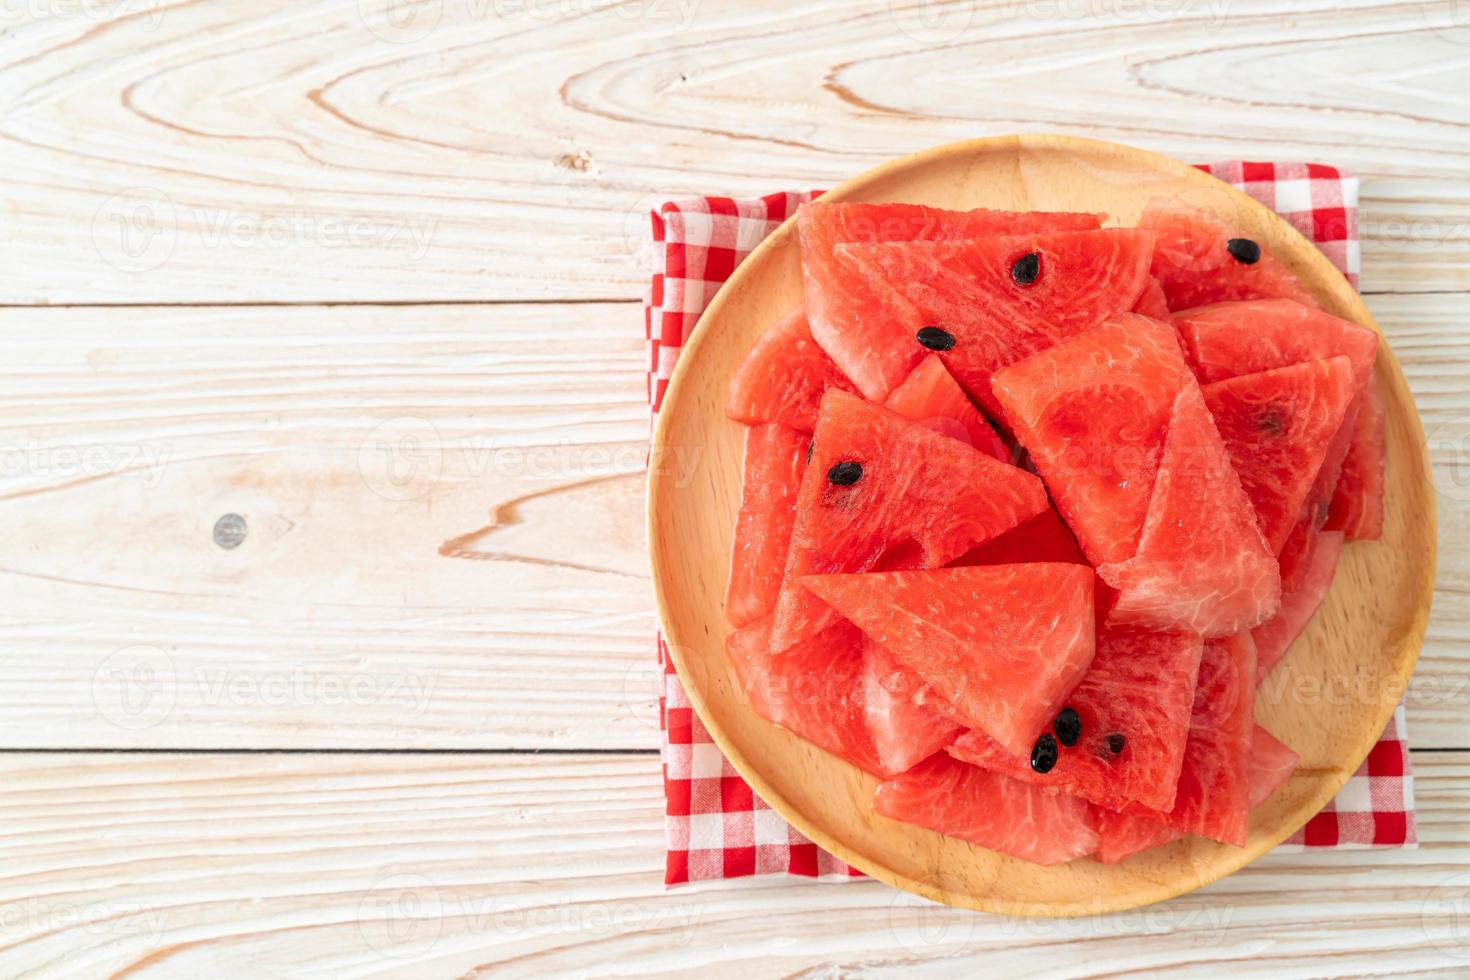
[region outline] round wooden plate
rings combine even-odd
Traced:
[[[650,460],[648,512],[652,575],[667,645],[695,709],[724,754],[764,800],[815,843],[877,879],[940,902],[984,911],[1065,917],[1124,910],[1180,895],[1232,873],[1286,838],[1326,804],[1367,756],[1405,690],[1426,628],[1435,571],[1435,505],[1424,435],[1401,369],[1385,342],[1376,365],[1387,406],[1387,514],[1382,541],[1349,543],[1326,605],[1258,695],[1257,720],[1302,755],[1297,774],[1252,816],[1250,839],[1243,849],[1190,838],[1107,867],[1088,858],[1048,869],[872,813],[873,777],[758,718],[747,705],[722,650],[728,629],[722,611],[733,525],[739,503],[744,427],[727,420],[722,411],[731,374],[762,328],[802,299],[795,222],[788,221],[749,257],[717,295],[685,348],[667,390]],[[1274,213],[1215,178],[1172,159],[1121,145],[1061,136],[1025,135],[981,139],[948,145],[886,163],[830,191],[825,200],[912,202],[948,208],[1107,212],[1111,224],[1134,225],[1149,198],[1178,196],[1222,216],[1268,246],[1333,313],[1377,329],[1363,302],[1318,250]]]

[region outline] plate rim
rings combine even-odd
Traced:
[[[887,160],[829,189],[818,200],[842,201],[899,170],[949,157],[1028,149],[1053,150],[1076,148],[1135,161],[1149,169],[1164,169],[1226,195],[1238,207],[1254,212],[1275,234],[1305,243],[1308,263],[1332,272],[1324,281],[1334,298],[1352,310],[1351,319],[1379,333],[1379,361],[1406,410],[1410,439],[1418,461],[1416,478],[1427,488],[1422,519],[1429,525],[1428,578],[1410,624],[1395,647],[1397,657],[1407,656],[1398,675],[1406,687],[1416,667],[1428,625],[1437,574],[1438,533],[1437,496],[1421,418],[1398,359],[1362,297],[1317,247],[1279,214],[1212,174],[1163,154],[1109,141],[1054,133],[1024,133],[980,137],[947,143]],[[1306,813],[1299,824],[1294,816],[1262,839],[1239,849],[1239,861],[1220,862],[1205,874],[1185,875],[1135,891],[1120,899],[1057,905],[988,898],[911,879],[833,839],[773,787],[710,717],[704,693],[695,683],[683,685],[691,705],[719,750],[758,796],[812,842],[859,871],[890,886],[952,907],[1032,918],[1072,918],[1129,911],[1183,895],[1234,874],[1283,842],[1335,797],[1375,746],[1401,701],[1381,703],[1377,719],[1352,753],[1353,765],[1339,767],[1298,810]],[[683,345],[664,394],[664,405],[676,397],[709,334],[705,324],[718,318],[766,253],[785,246],[795,231],[795,211],[748,255],[716,292]],[[662,637],[670,637],[670,601],[666,593],[666,568],[654,538],[664,495],[659,475],[665,468],[672,413],[661,410],[653,430],[648,463],[645,517],[651,577]],[[679,644],[666,641],[665,648],[681,678],[694,676]]]

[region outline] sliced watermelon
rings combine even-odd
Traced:
[[[1103,807],[1117,809],[1135,801],[1154,810],[1171,809],[1183,760],[1203,642],[1194,635],[1155,633],[1109,626],[1098,630],[1096,655],[1090,669],[1063,703],[1081,718],[1081,736],[1074,746],[1057,743],[1057,762],[1049,771],[1039,772],[1032,768],[1032,745],[1017,753],[977,730],[964,734],[947,750],[959,759],[1058,791],[1080,796]],[[1048,732],[1041,738],[1056,741],[1056,735]]]
[[[1367,386],[1362,406],[1355,420],[1351,445],[1344,460],[1325,526],[1330,530],[1342,530],[1351,540],[1376,540],[1382,536],[1384,514],[1383,507],[1385,480],[1385,413],[1381,389],[1374,377]]]
[[[1133,854],[1183,838],[1187,833],[1164,822],[1159,814],[1131,808],[1124,812],[1096,809],[1093,814],[1100,841],[1095,857],[1103,863],[1113,864]],[[1298,760],[1298,755],[1257,724],[1253,732],[1248,778],[1249,790],[1249,807],[1253,809],[1263,803],[1291,774]]]
[[[922,324],[918,313],[901,297],[838,262],[834,252],[840,244],[965,239],[1048,231],[1099,229],[1103,215],[978,210],[959,212],[906,204],[816,203],[801,208],[798,218],[806,301],[815,338],[868,398],[882,401],[926,352],[914,343],[914,333]],[[889,334],[895,322],[906,323],[901,349],[889,350],[877,340]]]
[[[1094,655],[1092,572],[1081,565],[1042,563],[844,575],[810,576],[799,581],[903,663],[933,685],[963,724],[984,730],[1014,753],[1028,752],[1040,729],[1054,717],[1062,699],[1088,669]]]
[[[737,369],[731,384],[726,407],[726,414],[734,420],[753,425],[775,422],[809,433],[814,429],[821,397],[829,387],[852,392],[855,388],[813,339],[804,310],[799,307],[782,317],[762,332]]]
[[[992,387],[1007,421],[1047,484],[1059,510],[1093,564],[1124,561],[1136,553],[1170,414],[1178,393],[1191,378],[1172,328],[1143,317],[1127,314],[1102,327],[1073,338],[995,374]]]
[[[905,303],[874,311],[869,331],[862,336],[874,357],[900,366],[891,372],[902,378],[926,352],[927,330],[938,330],[938,353],[960,384],[989,411],[996,411],[988,382],[997,370],[1133,308],[1146,283],[1152,235],[1132,229],[1109,229],[955,241],[844,245],[837,248],[837,259],[857,276],[885,284]],[[1034,262],[1034,268],[1021,273],[1026,261]]]
[[[863,700],[865,659],[862,634],[851,624],[840,622],[806,640],[773,655],[770,642],[771,621],[768,616],[728,635],[725,648],[754,713],[827,751],[881,777],[896,773],[884,767],[869,729]]]
[[[1176,199],[1151,200],[1140,220],[1140,227],[1153,230],[1158,237],[1149,271],[1159,280],[1171,310],[1183,310],[1221,301],[1281,297],[1314,307],[1319,304],[1290,271],[1270,254],[1262,243],[1256,242],[1214,215]]]
[[[1137,554],[1124,562],[1099,566],[1098,574],[1120,593],[1111,613],[1113,622],[1143,626],[1154,630],[1192,632],[1206,637],[1227,636],[1258,625],[1276,613],[1280,603],[1281,588],[1278,564],[1255,522],[1255,512],[1240,483],[1197,384],[1187,383],[1176,399]]]
[[[725,606],[728,621],[737,629],[772,612],[776,605],[794,520],[796,497],[804,468],[809,436],[780,424],[773,423],[751,428],[747,431],[741,505],[735,528]]]
[[[1292,644],[1308,625],[1331,589],[1344,540],[1343,532],[1321,531],[1314,533],[1314,542],[1299,572],[1294,577],[1290,587],[1284,591],[1280,610],[1275,617],[1254,629],[1251,634],[1257,647],[1258,675],[1262,680],[1285,655]]]
[[[1095,850],[1097,839],[1085,801],[1060,795],[958,761],[940,753],[912,770],[879,785],[873,802],[876,814],[926,828],[1037,864],[1056,865],[1084,856]]]
[[[865,637],[864,649],[863,696],[866,720],[881,764],[886,771],[897,773],[906,771],[951,743],[965,729],[955,719],[948,705],[922,677],[899,662],[878,643]]]
[[[1259,525],[1274,553],[1280,551],[1302,511],[1332,441],[1356,393],[1351,362],[1344,355],[1214,382],[1203,387],[1205,398],[1246,492],[1255,508]]]
[[[961,439],[978,449],[1002,461],[1010,461],[1009,451],[998,435],[954,379],[939,357],[931,355],[922,360],[909,376],[889,395],[885,404],[887,408],[944,434]]]
[[[1143,291],[1131,311],[1140,315],[1146,316],[1164,323],[1170,323],[1172,319],[1166,296],[1157,279],[1150,275]]]
[[[801,575],[942,566],[977,544],[1007,531],[1047,508],[1046,492],[1035,476],[855,396],[833,389],[824,397],[808,466],[799,491],[796,518],[772,638],[778,649],[815,634],[836,620],[837,614],[795,582]]]
[[[1341,355],[1348,357],[1359,385],[1365,385],[1373,369],[1379,344],[1379,336],[1370,329],[1285,298],[1218,303],[1177,313],[1175,322],[1201,384]]]

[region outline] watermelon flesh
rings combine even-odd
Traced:
[[[1077,798],[1055,794],[938,754],[908,772],[880,784],[875,794],[874,811],[882,816],[935,830],[945,835],[1040,865],[1058,865],[1093,852],[1098,842],[1087,803]]]
[[[964,761],[1060,792],[1077,796],[1112,810],[1134,803],[1165,812],[1172,807],[1184,755],[1202,650],[1199,636],[1150,632],[1108,625],[1098,630],[1096,655],[1089,671],[1061,703],[1077,712],[1081,720],[1081,737],[1075,746],[1059,745],[1057,764],[1047,773],[1038,773],[1030,767],[1031,745],[1018,752],[979,731],[969,731],[948,748],[949,753]]]
[[[1170,310],[1184,310],[1222,301],[1280,297],[1309,306],[1319,305],[1294,275],[1260,244],[1259,259],[1249,263],[1231,254],[1229,241],[1250,238],[1212,214],[1175,199],[1158,199],[1149,202],[1140,220],[1140,227],[1152,230],[1157,238],[1150,269],[1166,296]]]
[[[1203,386],[1204,397],[1248,497],[1252,500],[1261,529],[1274,554],[1281,550],[1303,510],[1334,437],[1357,393],[1350,359],[1342,355],[1237,377]]]
[[[1138,314],[1166,323],[1170,323],[1172,319],[1167,299],[1160,284],[1156,278],[1150,276],[1143,290],[1131,311]]]
[[[867,723],[882,769],[894,773],[904,772],[952,742],[964,729],[955,719],[947,704],[927,681],[898,661],[880,645],[865,636],[862,696]]]
[[[1330,505],[1325,527],[1330,530],[1342,530],[1351,540],[1376,540],[1382,536],[1384,515],[1383,505],[1385,482],[1385,414],[1381,389],[1375,378],[1371,378],[1366,388],[1362,405],[1356,417],[1350,447],[1345,457]]]
[[[1191,377],[1172,328],[1147,318],[1127,314],[1106,325],[1056,345],[995,375],[992,388],[1007,421],[1047,484],[1057,508],[1075,534],[1086,556],[1096,565],[1125,561],[1136,553],[1168,424],[1177,395]]]
[[[778,597],[795,515],[796,496],[804,466],[809,437],[784,425],[773,423],[751,428],[747,431],[741,504],[736,522],[725,602],[727,620],[737,629],[774,611]]]
[[[862,634],[850,624],[839,622],[808,639],[775,654],[770,643],[771,620],[768,616],[728,635],[725,649],[751,708],[760,717],[879,777],[897,774],[884,766],[869,729],[863,697],[865,662]]]
[[[782,317],[762,332],[737,369],[731,383],[725,413],[734,420],[753,425],[775,422],[809,433],[814,429],[820,401],[827,388],[854,391],[853,385],[813,340],[804,310],[799,307]]]
[[[1259,679],[1263,679],[1284,657],[1292,644],[1305,629],[1325,599],[1332,585],[1344,541],[1343,532],[1322,531],[1314,532],[1314,541],[1293,583],[1284,591],[1281,606],[1276,616],[1251,632],[1257,648]]]
[[[989,412],[997,409],[989,387],[993,372],[1133,308],[1146,283],[1152,235],[1132,229],[1110,229],[953,241],[842,245],[835,252],[848,277],[886,284],[892,291],[881,299],[885,305],[874,309],[864,339],[872,356],[894,366],[886,370],[900,380],[927,351],[916,339],[921,327],[939,327],[954,337],[953,347],[938,353],[959,383]],[[1017,285],[1012,269],[1027,254],[1039,256],[1039,273],[1030,285]]]
[[[1111,613],[1113,622],[1143,626],[1154,630],[1191,632],[1207,637],[1227,636],[1258,625],[1275,614],[1280,604],[1281,587],[1278,563],[1256,524],[1254,508],[1243,490],[1197,385],[1187,382],[1176,399],[1136,555],[1121,563],[1100,565],[1097,574],[1120,593]]]
[[[795,581],[804,575],[942,566],[977,544],[999,535],[1047,509],[1046,493],[1035,476],[878,406],[833,389],[824,397],[808,464],[798,494],[797,509],[772,638],[778,649],[813,635],[835,622],[837,614]],[[839,485],[830,478],[835,466],[858,463],[861,476],[851,485]]]
[[[1177,313],[1175,323],[1201,383],[1208,383],[1340,355],[1348,357],[1358,386],[1366,385],[1376,359],[1379,342],[1377,333],[1351,322],[1290,300],[1275,299],[1218,303]]]
[[[885,406],[891,410],[942,433],[961,440],[1001,461],[1010,462],[1010,452],[995,431],[954,379],[939,357],[931,355],[921,361],[904,381],[889,394]]]
[[[963,725],[985,731],[1013,753],[1027,752],[1042,728],[1054,717],[1062,701],[1087,671],[1094,654],[1092,571],[1080,565],[1039,563],[807,577],[799,581],[933,687]]]
[[[967,239],[1050,231],[1098,229],[1103,215],[979,210],[960,212],[907,204],[817,203],[802,206],[797,217],[806,303],[814,337],[868,399],[882,401],[926,352],[912,341],[919,326],[918,313],[880,284],[857,275],[836,259],[836,249],[843,244]],[[872,341],[890,332],[895,317],[909,324],[900,357]]]
[[[1184,837],[1187,833],[1156,818],[1161,815],[1135,811],[1123,812],[1094,810],[1094,818],[1099,837],[1096,858],[1103,863],[1116,863],[1131,855]],[[1253,731],[1248,776],[1249,808],[1253,809],[1265,802],[1278,787],[1284,784],[1294,770],[1298,760],[1298,755],[1257,724]]]

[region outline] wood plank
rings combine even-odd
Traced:
[[[1462,179],[1467,105],[1461,84],[1469,29],[1452,0],[1411,5],[1274,0],[1108,5],[1084,18],[1079,4],[808,3],[798,11],[731,0],[635,0],[615,5],[439,0],[262,0],[248,6],[141,0],[130,3],[19,5],[0,40],[1,303],[454,300],[635,297],[642,286],[648,207],[674,194],[751,194],[832,184],[894,155],[973,135],[1042,129],[1119,140],[1190,160],[1311,158],[1354,168],[1368,180],[1363,206],[1365,286],[1370,291],[1470,290],[1470,193]]]
[[[0,542],[0,589],[8,598],[0,629],[0,747],[651,747],[656,744],[651,606],[644,553],[642,505],[647,433],[641,314],[636,304],[566,304],[557,306],[0,310],[5,357],[0,363],[0,444],[6,469],[0,508],[9,531]],[[214,524],[227,513],[244,516],[246,540],[231,550],[213,543]]]
[[[12,600],[0,625],[0,748],[653,748],[657,741],[650,640],[654,626],[643,539],[644,391],[641,328],[636,303],[422,307],[17,309],[0,310],[0,519],[0,589]],[[1470,296],[1374,296],[1373,305],[1403,361],[1436,451],[1441,527],[1470,522],[1470,415],[1461,407],[1470,381],[1462,315]],[[1463,721],[1470,699],[1470,541],[1442,534],[1437,607],[1409,699],[1413,745],[1466,748]],[[213,524],[228,512],[247,518],[246,542],[229,551],[212,543]]]
[[[1241,975],[1269,977],[1467,969],[1465,901],[1470,877],[1470,753],[1416,755],[1422,846],[1416,850],[1275,854],[1207,889],[1147,910],[1082,920],[1026,920],[943,910],[871,882],[814,882],[771,877],[666,890],[662,884],[661,801],[656,757],[225,755],[218,756],[30,755],[0,757],[7,792],[0,799],[0,852],[7,872],[0,880],[0,971],[12,976],[113,975],[189,977],[282,971],[318,975],[603,975],[688,976],[888,975],[923,967],[924,975],[1033,975],[1039,963],[1059,978],[1174,969],[1204,976],[1226,964]]]

